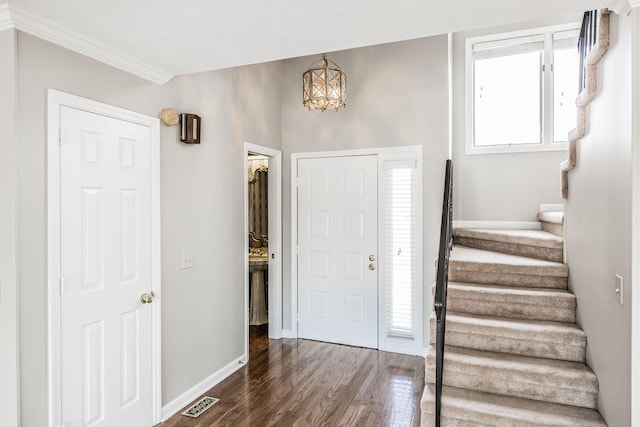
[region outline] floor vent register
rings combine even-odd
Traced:
[[[199,416],[208,409],[212,406],[219,401],[219,399],[205,396],[181,414],[190,417],[195,418]]]

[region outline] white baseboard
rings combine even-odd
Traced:
[[[453,228],[468,228],[491,229],[541,229],[541,224],[537,221],[477,221],[453,220]]]
[[[291,329],[283,329],[282,332],[282,337],[285,338],[297,338]]]
[[[207,391],[225,379],[237,370],[246,364],[247,357],[245,355],[228,364],[183,393],[162,407],[162,421],[165,421]]]
[[[560,211],[564,211],[565,207],[563,203],[558,203],[560,204],[540,204],[539,207],[539,212],[547,212]]]

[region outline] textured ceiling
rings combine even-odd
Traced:
[[[602,0],[329,0],[321,1],[287,0],[7,0],[10,7],[64,29],[74,34],[171,75],[176,75],[282,59],[421,37],[513,22],[530,22],[532,26],[545,17],[575,13],[579,17],[582,11],[606,5]]]

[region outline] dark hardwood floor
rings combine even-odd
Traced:
[[[163,427],[256,426],[420,426],[420,400],[424,385],[424,358],[354,347],[297,339],[268,340],[265,327],[251,327],[250,359],[248,364],[204,394],[221,400],[197,418],[191,418],[178,413],[159,426]]]

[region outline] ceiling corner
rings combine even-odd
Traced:
[[[6,4],[0,6],[0,30],[14,28],[70,50],[89,57],[147,80],[160,85],[165,84],[173,78],[172,74],[113,50],[101,44],[74,33],[41,18]]]

